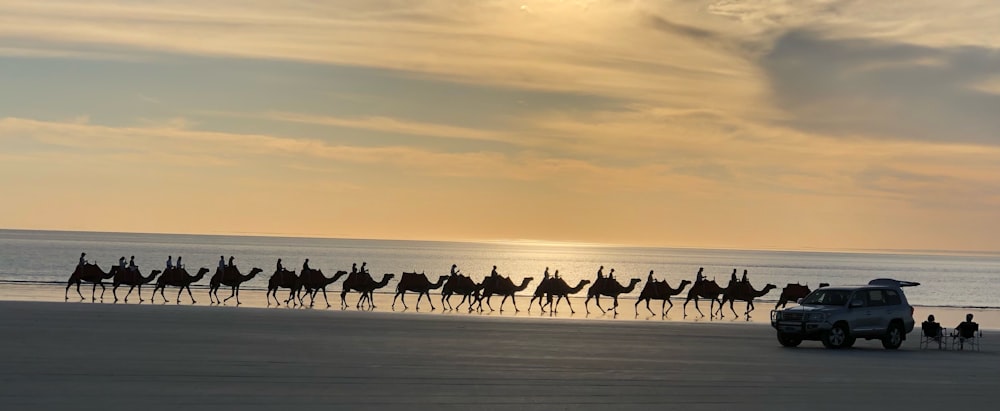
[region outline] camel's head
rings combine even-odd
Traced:
[[[763,290],[765,293],[771,290],[776,288],[776,285],[772,284],[766,284]]]
[[[152,276],[154,277],[162,273],[162,271],[160,270],[152,270],[151,275]]]
[[[263,270],[257,267],[253,267],[249,274],[247,275],[255,275],[261,273]]]
[[[203,267],[199,269],[198,274],[200,275],[204,275],[211,271],[210,270],[210,269],[206,267]]]
[[[587,279],[583,280],[580,282],[584,285],[590,284],[591,282],[591,280]]]
[[[691,284],[691,281],[685,279],[681,281],[680,286],[683,287]]]

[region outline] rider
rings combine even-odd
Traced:
[[[283,273],[284,269],[282,265],[282,259],[278,257],[276,265],[277,272],[281,273],[282,271]]]
[[[307,257],[304,261],[302,268],[302,272],[303,274],[306,272],[311,270],[308,264],[309,263],[309,259]]]
[[[498,272],[497,271],[497,266],[494,265],[491,272],[490,277],[494,278],[499,276]]]
[[[613,274],[615,270],[616,269],[612,268],[609,273],[607,278],[610,279],[608,280],[614,279]]]
[[[560,277],[559,274],[559,270],[556,270],[554,274],[554,278],[557,279],[561,278]]]
[[[543,276],[543,281],[544,281],[550,278],[549,272],[549,268],[547,267],[546,266]]]
[[[729,286],[731,286],[735,285],[738,281],[736,274],[737,273],[737,269],[734,268],[733,272],[732,272],[730,281]]]
[[[177,262],[175,267],[179,269],[183,269],[184,267],[182,263],[182,256],[178,256]]]
[[[457,264],[453,264],[451,268],[450,275],[454,277],[460,274],[460,270],[458,269],[457,268]]]
[[[131,256],[128,265],[128,267],[130,271],[135,272],[138,270],[138,266],[135,264],[134,260],[134,256],[135,255]]]
[[[351,275],[352,274],[357,274],[358,272],[357,268],[357,264],[356,263],[352,263]]]
[[[218,265],[218,269],[219,271],[224,273],[225,271],[226,266],[225,261],[225,257],[220,255],[220,259]]]
[[[648,275],[647,282],[653,282],[654,280],[653,276],[654,270],[651,270]]]
[[[703,274],[703,267],[700,267],[696,275],[696,279],[695,283],[698,283],[705,280],[705,278]]]
[[[604,265],[600,266],[598,271],[597,274],[597,278],[598,280],[603,279],[603,266]]]
[[[360,273],[363,274],[368,275],[369,273],[367,269],[366,268],[366,262],[363,262],[360,268]]]
[[[86,257],[85,259],[86,253],[84,252],[80,254],[78,266],[82,266],[81,267],[87,264],[87,262]]]
[[[228,265],[230,267],[234,267],[234,256],[232,256],[229,258]]]
[[[747,269],[744,269],[742,276],[741,282],[744,283],[748,283],[747,273]]]
[[[168,259],[166,261],[166,270],[169,270],[173,268],[172,256],[170,255],[168,255]]]

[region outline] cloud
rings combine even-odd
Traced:
[[[970,84],[982,84],[995,77],[1000,66],[1000,56],[994,50],[976,47],[936,48],[876,40],[829,38],[819,33],[795,30],[781,37],[772,51],[763,58],[762,65],[772,86],[775,104],[791,115],[785,123],[809,132],[850,136],[866,136],[935,142],[965,142],[991,145],[1000,143],[995,132],[1000,129],[1000,96],[971,88]]]

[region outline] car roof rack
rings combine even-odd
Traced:
[[[899,287],[907,287],[918,286],[921,284],[918,282],[904,281],[892,279],[884,278],[881,278],[872,280],[867,284],[872,285],[890,286]]]

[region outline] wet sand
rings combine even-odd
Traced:
[[[986,340],[983,353],[920,350],[914,333],[900,351],[885,351],[877,341],[859,341],[854,349],[833,352],[812,341],[795,350],[779,347],[772,329],[762,323],[655,321],[454,315],[325,310],[303,310],[196,306],[0,301],[0,402],[4,409],[244,409],[401,409],[752,409],[936,409],[957,405],[988,410],[1000,396],[993,388],[1000,375],[999,359]]]

